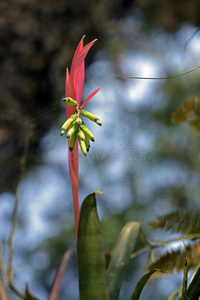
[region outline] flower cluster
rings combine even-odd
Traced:
[[[76,107],[76,111],[72,114],[62,126],[61,131],[61,135],[63,135],[67,130],[67,134],[66,137],[69,138],[69,149],[71,152],[74,148],[76,140],[78,137],[78,141],[83,154],[86,156],[87,152],[89,152],[90,146],[90,141],[94,142],[95,140],[94,136],[91,131],[87,128],[85,124],[80,117],[80,115],[81,115],[89,119],[97,124],[101,126],[102,125],[98,117],[84,109],[81,109],[78,104],[76,100],[75,100],[70,97],[68,97],[63,99],[64,102],[73,107]]]

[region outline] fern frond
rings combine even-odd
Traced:
[[[158,268],[164,272],[168,273],[172,273],[175,271],[180,272],[184,267],[184,253],[180,249],[178,250],[174,250],[163,255],[155,262],[151,264],[148,268],[149,270],[153,270],[154,268]]]
[[[186,102],[179,106],[178,107],[175,112],[172,113],[172,122],[174,123],[178,123],[182,122],[186,120],[193,114],[194,114],[195,110],[195,105],[198,105],[195,103],[198,103],[199,99],[196,97],[190,97]]]
[[[189,122],[189,123],[192,127],[198,131],[200,131],[200,117],[194,119],[190,121]]]
[[[181,122],[187,121],[189,125],[190,125],[194,128],[199,132],[200,132],[200,99],[197,97],[190,97],[186,102],[179,106],[178,107],[175,112],[172,113],[172,123],[176,123],[177,124]],[[191,120],[188,118],[192,117],[193,119]]]
[[[180,211],[176,210],[178,211],[172,212],[163,216],[158,216],[157,220],[154,221],[148,224],[152,227],[151,228],[155,229],[159,228],[164,229],[168,231],[179,233],[189,234],[200,233],[200,214],[199,212],[191,211],[184,212]]]
[[[166,273],[171,273],[175,271],[177,272],[181,272],[184,268],[184,262],[185,258],[184,255],[184,251],[181,247],[180,249],[174,250],[170,252],[168,252],[162,256],[155,262],[151,264],[148,268],[149,270],[158,269],[159,269]],[[189,244],[186,248],[187,258],[187,263],[188,269],[189,269],[195,266],[199,263],[200,259],[200,244],[196,244],[192,246],[190,245]]]

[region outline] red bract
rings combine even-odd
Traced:
[[[67,68],[66,77],[65,97],[70,97],[77,101],[79,106],[80,106],[84,86],[85,72],[85,66],[84,61],[87,54],[91,47],[95,43],[96,39],[90,42],[90,43],[83,47],[83,40],[85,36],[83,36],[74,54],[69,75],[69,72]],[[78,188],[79,190],[78,169],[78,141],[76,141],[73,151],[68,150],[69,166],[73,198],[74,210],[75,221],[76,237],[78,232],[79,214],[79,193]],[[66,108],[67,120],[75,110],[75,108],[70,106],[66,104]],[[98,89],[92,92],[81,106],[81,108],[100,90]]]

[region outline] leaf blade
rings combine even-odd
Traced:
[[[108,294],[106,282],[105,263],[105,259],[103,247],[103,240],[96,208],[96,193],[92,193],[85,198],[82,204],[81,209],[79,225],[78,236],[78,241],[77,254],[78,258],[79,280],[80,299],[83,300],[93,299],[100,300],[108,300]]]
[[[140,278],[140,279],[137,284],[131,297],[131,300],[138,300],[142,291],[148,280],[151,276],[153,274],[158,271],[161,271],[158,269],[154,269],[152,270]]]
[[[126,268],[130,258],[130,256],[134,248],[141,226],[142,225],[138,222],[128,222],[122,229],[119,235],[118,239],[114,248],[113,253],[107,272],[107,278],[109,294],[109,299],[116,300],[118,299],[119,294],[121,285],[125,276]]]
[[[186,298],[187,300],[192,299],[190,300],[194,299],[196,299],[192,297],[197,297],[197,293],[199,297],[200,292],[199,288],[200,284],[200,267],[195,274],[188,288],[187,293],[187,298]]]

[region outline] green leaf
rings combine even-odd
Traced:
[[[158,217],[156,221],[150,223],[149,225],[154,229],[160,228],[163,229],[178,233],[183,233],[188,234],[199,233],[200,231],[200,213],[195,211],[189,211],[185,212],[176,210],[177,211],[161,216]]]
[[[105,264],[105,258],[103,246],[103,240],[99,221],[96,208],[96,194],[92,193],[85,198],[82,204],[81,208],[79,224],[78,233],[78,243],[77,252],[78,260],[79,280],[80,300],[108,300],[108,293],[106,281]]]
[[[158,271],[161,271],[158,269],[154,269],[152,270],[148,273],[143,276],[138,282],[131,297],[131,300],[138,300],[143,289],[148,280],[152,274]]]
[[[117,300],[119,295],[120,290],[130,258],[130,256],[135,246],[136,241],[139,234],[141,224],[137,222],[128,222],[123,228],[120,233],[112,254],[112,256],[107,272],[107,278],[109,293],[109,299],[113,300]]]
[[[199,299],[200,293],[200,268],[199,268],[193,278],[188,288],[187,293],[187,298],[185,299],[190,300],[188,299],[192,300]]]

